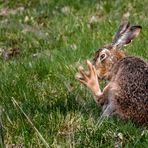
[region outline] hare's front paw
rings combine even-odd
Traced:
[[[81,83],[85,85],[93,91],[91,92],[98,93],[96,92],[100,91],[99,83],[98,82],[97,73],[95,68],[90,61],[87,60],[87,64],[89,69],[89,72],[85,72],[83,68],[84,67],[79,67],[78,70],[79,72],[77,76],[76,77]]]

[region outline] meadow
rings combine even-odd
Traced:
[[[0,122],[2,122],[2,129],[0,126],[0,147],[4,147],[2,138],[6,147],[17,146],[31,148],[41,147],[61,148],[68,147],[72,148],[74,147],[79,148],[83,147],[96,148],[124,147],[129,148],[133,147],[138,148],[144,148],[148,147],[148,130],[144,127],[139,127],[130,121],[126,122],[121,120],[112,118],[104,120],[102,124],[98,122],[100,118],[101,108],[97,106],[89,90],[82,85],[75,79],[76,69],[79,64],[85,64],[86,59],[92,59],[96,50],[107,43],[111,42],[112,38],[120,23],[123,19],[127,19],[133,24],[141,25],[143,29],[138,38],[124,49],[130,55],[138,56],[148,60],[148,0],[141,1],[137,0],[83,0],[30,0],[1,0],[0,3]],[[19,50],[19,54],[12,54],[15,50]],[[101,83],[103,88],[105,82]]]

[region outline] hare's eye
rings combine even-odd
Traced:
[[[107,55],[104,54],[100,55],[100,61],[104,60],[106,56]]]

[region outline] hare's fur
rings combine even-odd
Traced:
[[[108,109],[109,115],[114,114],[119,115],[121,118],[126,119],[130,119],[138,123],[143,124],[148,124],[148,74],[147,72],[148,66],[142,59],[135,57],[126,57],[116,62],[118,63],[115,63],[111,70],[110,74],[110,78],[109,82],[107,86],[104,90],[102,99],[104,99],[103,102],[104,102],[103,106],[107,106],[111,104],[112,104],[112,107]]]
[[[148,62],[147,62],[140,58],[132,56],[126,56],[124,52],[120,50],[123,46],[131,42],[139,33],[141,29],[141,26],[130,26],[129,23],[123,23],[120,27],[112,43],[112,44],[105,46],[97,51],[92,63],[87,60],[87,64],[89,68],[89,73],[84,71],[83,69],[79,69],[80,76],[76,78],[82,83],[86,85],[93,93],[95,97],[98,104],[102,105],[103,111],[103,115],[108,116],[112,115],[116,115],[125,120],[130,119],[136,123],[148,126]],[[101,91],[98,81],[102,79],[108,80],[107,86]]]

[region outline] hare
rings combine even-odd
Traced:
[[[134,38],[138,36],[142,28],[141,26],[132,26],[127,22],[123,22],[120,26],[111,44],[105,46],[96,51],[94,58],[91,62],[87,60],[87,64],[88,66],[89,72],[84,71],[83,67],[78,68],[79,73],[76,78],[83,84],[87,86],[91,90],[95,97],[95,101],[102,106],[103,116],[110,116],[114,115],[119,117],[122,119],[127,120],[129,119],[138,124],[143,125],[148,125],[148,62],[147,62],[140,58],[132,56],[126,56],[125,52],[123,52],[122,47],[130,43]],[[101,91],[99,84],[100,80],[107,80],[107,84],[105,88]]]

